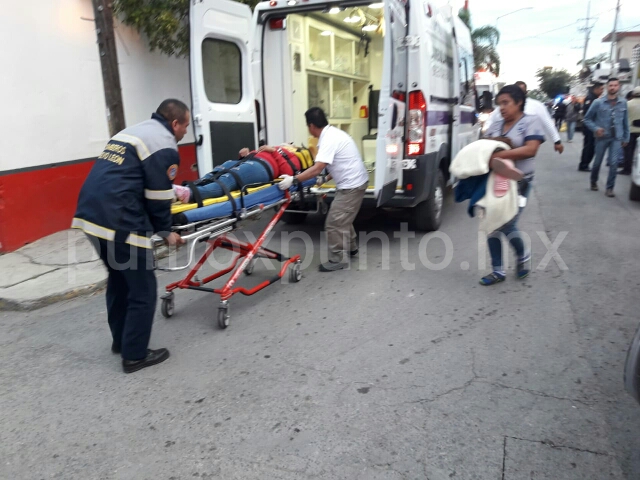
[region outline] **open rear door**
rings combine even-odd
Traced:
[[[251,74],[249,41],[252,27],[252,13],[247,5],[228,0],[193,0],[190,9],[191,38],[190,65],[194,125],[199,174],[204,175],[226,160],[238,158],[238,152],[242,147],[256,148],[257,142],[255,96]]]
[[[478,138],[479,129],[476,125],[476,105],[474,81],[474,62],[470,38],[462,21],[455,15],[453,19],[452,33],[453,43],[453,81],[451,85],[453,89],[451,97],[457,99],[454,107],[451,127],[450,131],[451,137],[450,143],[451,147],[451,160],[453,160],[462,148]]]
[[[407,50],[406,46],[408,25],[406,12],[404,3],[399,0],[389,0],[384,2],[385,34],[383,43],[384,47],[383,60],[383,75],[380,93],[379,107],[378,136],[376,146],[375,187],[374,192],[376,196],[378,207],[384,205],[395,193],[397,183],[401,181],[402,163],[404,152],[404,146],[403,142],[406,111],[407,85]]]

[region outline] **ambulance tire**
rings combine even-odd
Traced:
[[[441,224],[442,210],[444,201],[445,183],[442,171],[438,170],[435,188],[432,191],[428,199],[414,207],[413,212],[415,230],[428,232],[438,230]]]
[[[629,347],[626,358],[624,372],[624,385],[627,392],[636,399],[637,402],[640,403],[640,326],[636,331],[633,339]]]
[[[630,201],[640,201],[640,186],[636,185],[632,180],[629,196]]]
[[[286,224],[295,225],[303,223],[306,219],[307,215],[306,213],[300,213],[284,212],[282,219]]]

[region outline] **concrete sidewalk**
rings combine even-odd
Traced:
[[[91,293],[101,289],[106,285],[107,273],[95,250],[81,231],[75,230],[66,230],[41,239],[14,252],[0,256],[0,269],[3,273],[0,277],[0,310],[33,310],[52,303]]]

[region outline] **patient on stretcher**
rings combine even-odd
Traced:
[[[241,189],[243,185],[254,184],[265,184],[283,175],[294,175],[308,168],[313,165],[313,156],[310,150],[286,144],[279,146],[263,146],[254,151],[244,148],[239,152],[240,160],[229,160],[218,166],[211,172],[189,185],[185,186],[173,185],[174,193],[178,201],[182,203],[191,203],[195,201],[225,196],[230,192]]]

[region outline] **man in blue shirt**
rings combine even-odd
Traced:
[[[591,190],[598,191],[597,183],[601,164],[607,149],[609,150],[608,162],[609,168],[605,196],[614,197],[613,191],[617,173],[619,152],[629,141],[630,135],[626,100],[618,96],[619,82],[617,78],[610,78],[607,83],[607,96],[595,100],[590,107],[584,120],[584,125],[595,134],[595,157],[591,175]]]

